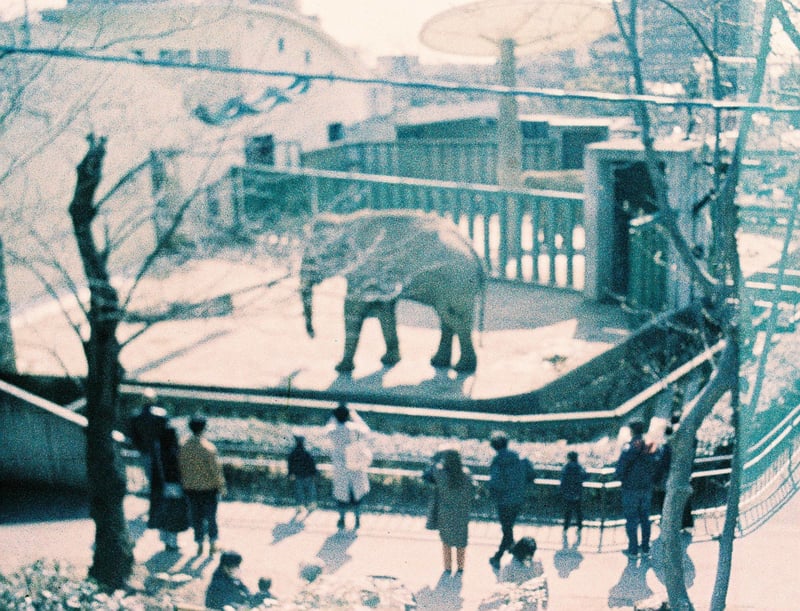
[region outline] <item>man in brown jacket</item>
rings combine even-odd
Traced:
[[[219,497],[227,492],[221,463],[215,447],[212,443],[203,437],[207,422],[205,417],[197,415],[190,418],[189,427],[193,435],[184,442],[179,452],[179,462],[183,487],[190,504],[191,519],[196,542],[198,546],[197,555],[203,555],[204,538],[207,532],[210,544],[210,553],[214,554],[217,550],[218,529],[216,517]]]

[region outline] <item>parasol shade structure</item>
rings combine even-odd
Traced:
[[[497,57],[501,85],[512,89],[516,87],[516,55],[544,54],[582,46],[614,30],[615,18],[610,0],[484,0],[449,9],[433,17],[423,25],[420,35],[421,42],[434,50],[461,55]],[[498,151],[497,178],[500,186],[509,189],[521,188],[521,160],[522,136],[519,124],[516,98],[512,95],[502,95],[499,104],[497,139]],[[518,253],[520,245],[515,219],[517,213],[515,200],[508,198],[509,218],[507,240],[512,257]]]
[[[601,0],[485,0],[449,9],[431,18],[423,27],[419,38],[425,45],[435,50],[462,55],[481,56],[498,56],[501,43],[505,40],[513,41],[515,53],[527,55],[548,53],[582,46],[614,30],[615,20],[610,2]]]

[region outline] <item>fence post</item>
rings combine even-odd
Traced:
[[[310,181],[309,186],[309,197],[310,209],[313,216],[316,216],[319,212],[319,190],[318,177],[313,175],[308,177]]]

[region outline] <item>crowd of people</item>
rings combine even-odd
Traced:
[[[158,529],[166,551],[178,551],[177,534],[192,527],[198,556],[204,555],[206,539],[210,556],[218,552],[217,506],[227,487],[216,446],[204,436],[208,421],[201,414],[189,418],[190,436],[181,442],[152,389],[144,392],[142,410],[130,420],[130,438],[140,455],[149,490],[148,528]],[[534,558],[537,546],[533,537],[514,538],[514,526],[527,501],[529,487],[536,479],[532,462],[510,448],[508,435],[499,431],[492,434],[488,442],[496,454],[489,465],[488,492],[494,504],[502,535],[497,551],[488,559],[499,580],[520,583],[536,580],[546,602],[547,581],[542,564]],[[664,489],[671,461],[670,426],[665,432],[664,444],[656,444],[644,437],[644,422],[635,419],[628,424],[630,438],[622,447],[616,466],[616,477],[621,483],[621,506],[628,543],[625,553],[630,559],[650,554],[650,517],[654,496]],[[437,531],[441,542],[444,574],[460,576],[465,569],[470,519],[478,484],[454,444],[441,447],[422,476],[433,487],[426,527]],[[361,503],[370,490],[368,471],[371,464],[370,428],[355,410],[342,403],[333,410],[324,431],[330,443],[332,493],[338,508],[337,528],[344,530],[348,513],[353,513],[353,531],[361,526]],[[243,558],[239,553],[229,550],[222,552],[207,591],[206,606],[214,610],[229,605],[256,606],[270,597],[271,580],[263,577],[256,592],[251,592],[237,574]],[[306,448],[304,436],[297,434],[286,460],[289,480],[293,483],[297,511],[307,515],[317,507],[317,480],[319,473],[314,455]],[[562,469],[559,482],[564,540],[574,523],[579,543],[583,521],[582,495],[588,475],[575,451],[569,451]],[[687,504],[683,527],[691,527],[691,506]],[[504,565],[502,556],[509,551],[512,560]]]

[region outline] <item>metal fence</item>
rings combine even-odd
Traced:
[[[493,277],[578,290],[583,288],[584,274],[583,194],[537,190],[506,190],[498,186],[312,169],[249,165],[232,171],[235,216],[241,224],[264,228],[280,216],[289,213],[311,213],[322,211],[345,213],[363,209],[415,209],[432,212],[451,218],[471,241]]]
[[[457,182],[488,184],[497,184],[497,144],[483,140],[446,139],[436,140],[407,139],[385,142],[364,142],[343,144],[305,153],[301,156],[302,166],[315,169],[338,171],[353,171],[366,174],[401,176],[411,178],[446,180]],[[552,170],[560,167],[560,150],[558,140],[550,138],[534,139],[525,139],[522,145],[521,166],[523,170]]]

